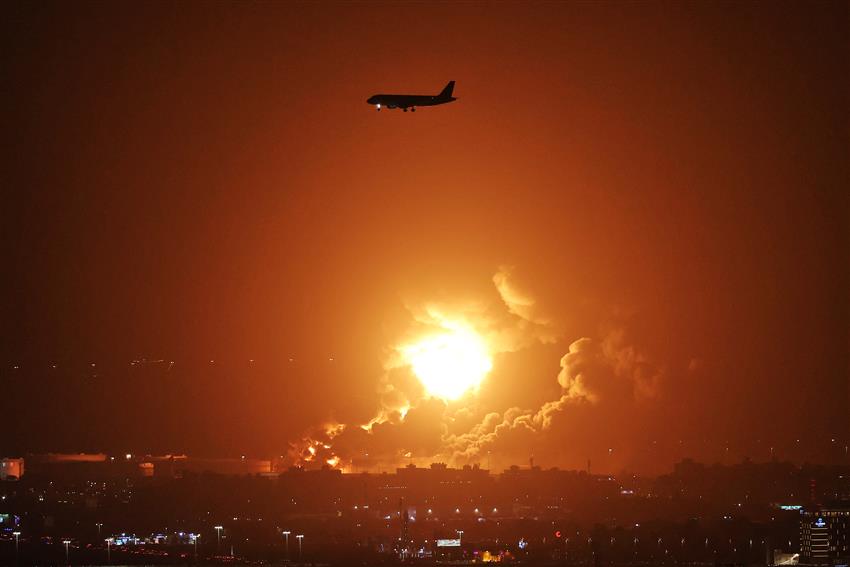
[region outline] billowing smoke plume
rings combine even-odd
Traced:
[[[610,398],[626,394],[637,400],[649,399],[655,396],[664,372],[652,364],[646,356],[624,341],[625,331],[621,327],[610,331],[600,343],[585,337],[570,344],[569,351],[560,359],[561,370],[558,376],[558,381],[568,397],[596,402],[603,396]]]
[[[622,414],[624,409],[649,402],[657,396],[665,373],[629,340],[626,321],[610,321],[600,327],[601,338],[582,337],[570,343],[560,362],[560,373],[555,366],[551,372],[552,398],[536,407],[485,407],[481,396],[469,395],[460,402],[448,402],[428,396],[407,365],[398,346],[446,326],[448,320],[472,326],[483,337],[495,359],[504,359],[535,346],[555,344],[561,340],[552,319],[546,316],[532,294],[517,279],[514,268],[502,266],[492,279],[501,302],[472,302],[449,304],[428,303],[407,305],[411,323],[387,355],[384,373],[377,388],[375,417],[363,424],[330,424],[310,432],[292,446],[288,461],[303,466],[332,466],[347,470],[386,469],[408,462],[426,464],[437,460],[456,465],[484,461],[496,454],[504,463],[553,446],[568,452],[562,441],[576,438],[586,423],[593,423],[595,415]],[[521,383],[525,377],[512,375],[511,380]],[[582,450],[578,439],[574,449]]]
[[[515,334],[513,348],[520,348],[528,346],[528,340],[549,343],[555,343],[559,338],[551,319],[544,315],[538,302],[518,279],[515,268],[511,266],[501,266],[493,277],[493,282],[504,304],[509,312],[518,318],[514,323],[512,330]]]
[[[550,430],[560,414],[572,407],[599,403],[638,402],[654,397],[664,372],[652,365],[645,356],[623,341],[625,333],[622,329],[614,329],[599,342],[587,337],[574,341],[560,361],[561,369],[556,379],[563,390],[559,398],[543,403],[537,410],[524,410],[515,406],[502,413],[490,413],[468,432],[445,439],[451,450],[451,460],[458,462],[479,462],[487,451],[514,452],[519,448],[545,444],[540,437]]]

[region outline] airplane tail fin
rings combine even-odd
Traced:
[[[442,91],[439,95],[440,98],[451,98],[452,96],[454,86],[456,81],[450,81]]]

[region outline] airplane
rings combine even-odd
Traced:
[[[415,112],[417,106],[433,106],[447,103],[458,100],[452,96],[455,81],[450,81],[442,91],[437,96],[422,95],[375,94],[366,101],[368,104],[375,105],[378,111],[385,107],[391,109],[400,107],[406,113],[409,108],[411,112]]]

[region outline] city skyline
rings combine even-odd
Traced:
[[[802,564],[846,556],[850,549],[846,538],[850,491],[848,466],[804,465],[782,462],[706,465],[687,459],[656,478],[543,469],[538,466],[514,467],[498,474],[476,467],[452,468],[440,463],[424,468],[409,465],[384,474],[347,474],[337,469],[260,471],[257,462],[177,458],[148,461],[132,454],[112,459],[77,455],[32,457],[17,479],[0,484],[0,561],[13,559],[24,564],[63,561],[69,564],[132,564],[215,563],[251,560],[278,563],[309,561],[343,565],[412,561],[510,562],[524,564],[569,565],[601,562],[623,564],[678,564],[684,562],[746,562],[750,564]]]

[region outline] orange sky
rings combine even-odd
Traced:
[[[16,417],[10,450],[183,450],[208,453],[279,452],[305,429],[329,419],[357,422],[374,415],[385,358],[411,319],[407,306],[430,302],[477,301],[509,320],[492,276],[507,265],[556,331],[556,340],[499,357],[491,377],[493,412],[518,404],[532,408],[560,396],[559,362],[574,341],[623,334],[620,352],[637,352],[666,376],[652,406],[628,397],[571,412],[536,452],[542,465],[582,466],[588,454],[611,445],[633,447],[618,465],[661,469],[682,455],[682,437],[709,443],[708,459],[729,442],[763,456],[765,439],[848,437],[847,184],[847,4],[743,5],[605,3],[181,4],[13,4],[4,27],[9,109],[4,128],[8,163],[3,211],[3,359],[23,368],[0,370],[11,389],[0,408]],[[377,92],[435,93],[453,79],[458,102],[411,113],[373,111],[364,100]],[[178,361],[172,370],[130,374],[121,364],[138,357]],[[57,359],[68,370],[98,359],[106,370],[93,377],[81,370],[45,371]],[[42,424],[59,410],[70,412],[65,432],[46,431]],[[507,446],[505,459],[527,459],[527,450]],[[667,448],[658,455],[641,450],[660,438]]]

